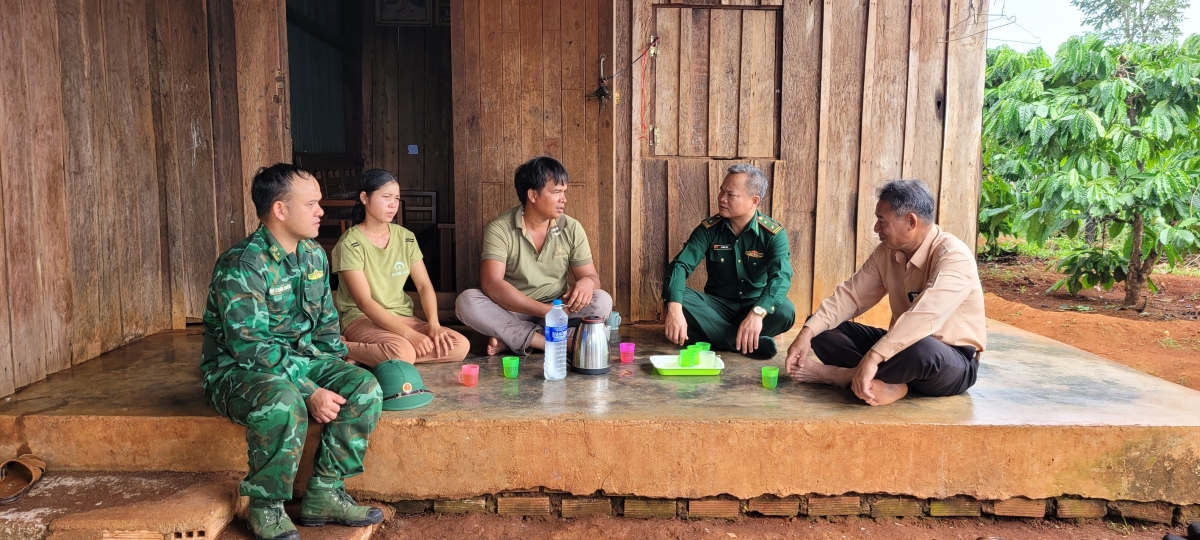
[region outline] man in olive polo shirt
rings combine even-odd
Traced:
[[[561,299],[570,318],[575,319],[590,316],[607,318],[612,306],[611,296],[600,289],[599,275],[594,266],[586,235],[580,223],[564,214],[568,176],[562,164],[551,157],[537,157],[520,166],[514,175],[514,185],[521,204],[499,215],[488,224],[485,231],[481,267],[481,288],[465,290],[456,300],[456,316],[460,321],[490,338],[486,354],[493,355],[508,350],[524,355],[532,349],[543,350],[545,345],[541,324],[554,299]]]
[[[711,343],[713,350],[733,350],[763,358],[773,357],[778,349],[773,337],[793,327],[795,317],[794,306],[787,298],[792,272],[787,234],[781,225],[758,211],[758,206],[767,189],[768,182],[761,170],[748,164],[738,164],[729,168],[718,195],[718,214],[704,220],[694,230],[679,254],[667,267],[664,278],[663,297],[667,304],[665,331],[667,339],[679,345],[703,341]],[[703,259],[709,276],[703,293],[688,288],[685,281]]]

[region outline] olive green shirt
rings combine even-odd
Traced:
[[[663,298],[669,302],[682,302],[687,279],[701,261],[705,260],[708,277],[704,290],[706,294],[741,303],[751,302],[773,314],[777,305],[786,299],[793,273],[790,261],[790,251],[785,229],[778,222],[756,211],[755,215],[739,236],[735,235],[727,219],[717,215],[710,217],[697,226],[676,258],[667,266],[664,279]]]
[[[517,206],[499,215],[486,226],[484,237],[482,258],[503,262],[506,267],[504,279],[523,294],[538,302],[546,302],[562,296],[567,289],[569,268],[584,266],[593,261],[586,235],[582,226],[578,221],[564,214],[552,224],[540,251],[535,248],[523,223],[524,207]]]
[[[331,265],[333,272],[356,270],[363,272],[370,287],[372,299],[390,313],[404,317],[413,317],[413,301],[404,291],[404,287],[410,276],[412,263],[422,260],[423,255],[412,232],[396,224],[389,224],[390,232],[388,245],[382,249],[371,243],[358,226],[350,227],[338,242],[332,252]],[[334,299],[343,332],[350,323],[365,315],[356,304],[348,286],[340,286]]]

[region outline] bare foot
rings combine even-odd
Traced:
[[[497,355],[510,350],[508,346],[502,341],[495,337],[490,337],[486,349],[487,355],[490,356]]]
[[[792,375],[793,381],[802,382],[826,384],[842,387],[846,387],[850,385],[854,371],[850,369],[827,365],[805,358],[800,360],[797,370]]]
[[[906,396],[908,389],[907,384],[902,383],[898,384],[890,384],[876,379],[871,382],[871,391],[875,398],[874,402],[866,402],[872,406],[881,406],[890,404],[901,399]]]

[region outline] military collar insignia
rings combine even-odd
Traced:
[[[763,228],[772,234],[777,234],[784,228],[781,224],[771,218],[759,213],[756,216],[755,222]]]
[[[283,257],[282,253],[282,249],[276,244],[272,243],[269,248],[270,253],[276,262],[280,261]]]
[[[710,228],[716,225],[721,222],[724,218],[718,214],[710,217],[702,221],[702,225],[706,228]]]

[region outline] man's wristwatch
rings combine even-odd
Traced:
[[[759,317],[764,318],[768,313],[766,309],[760,306],[753,306],[752,313],[759,316]]]

